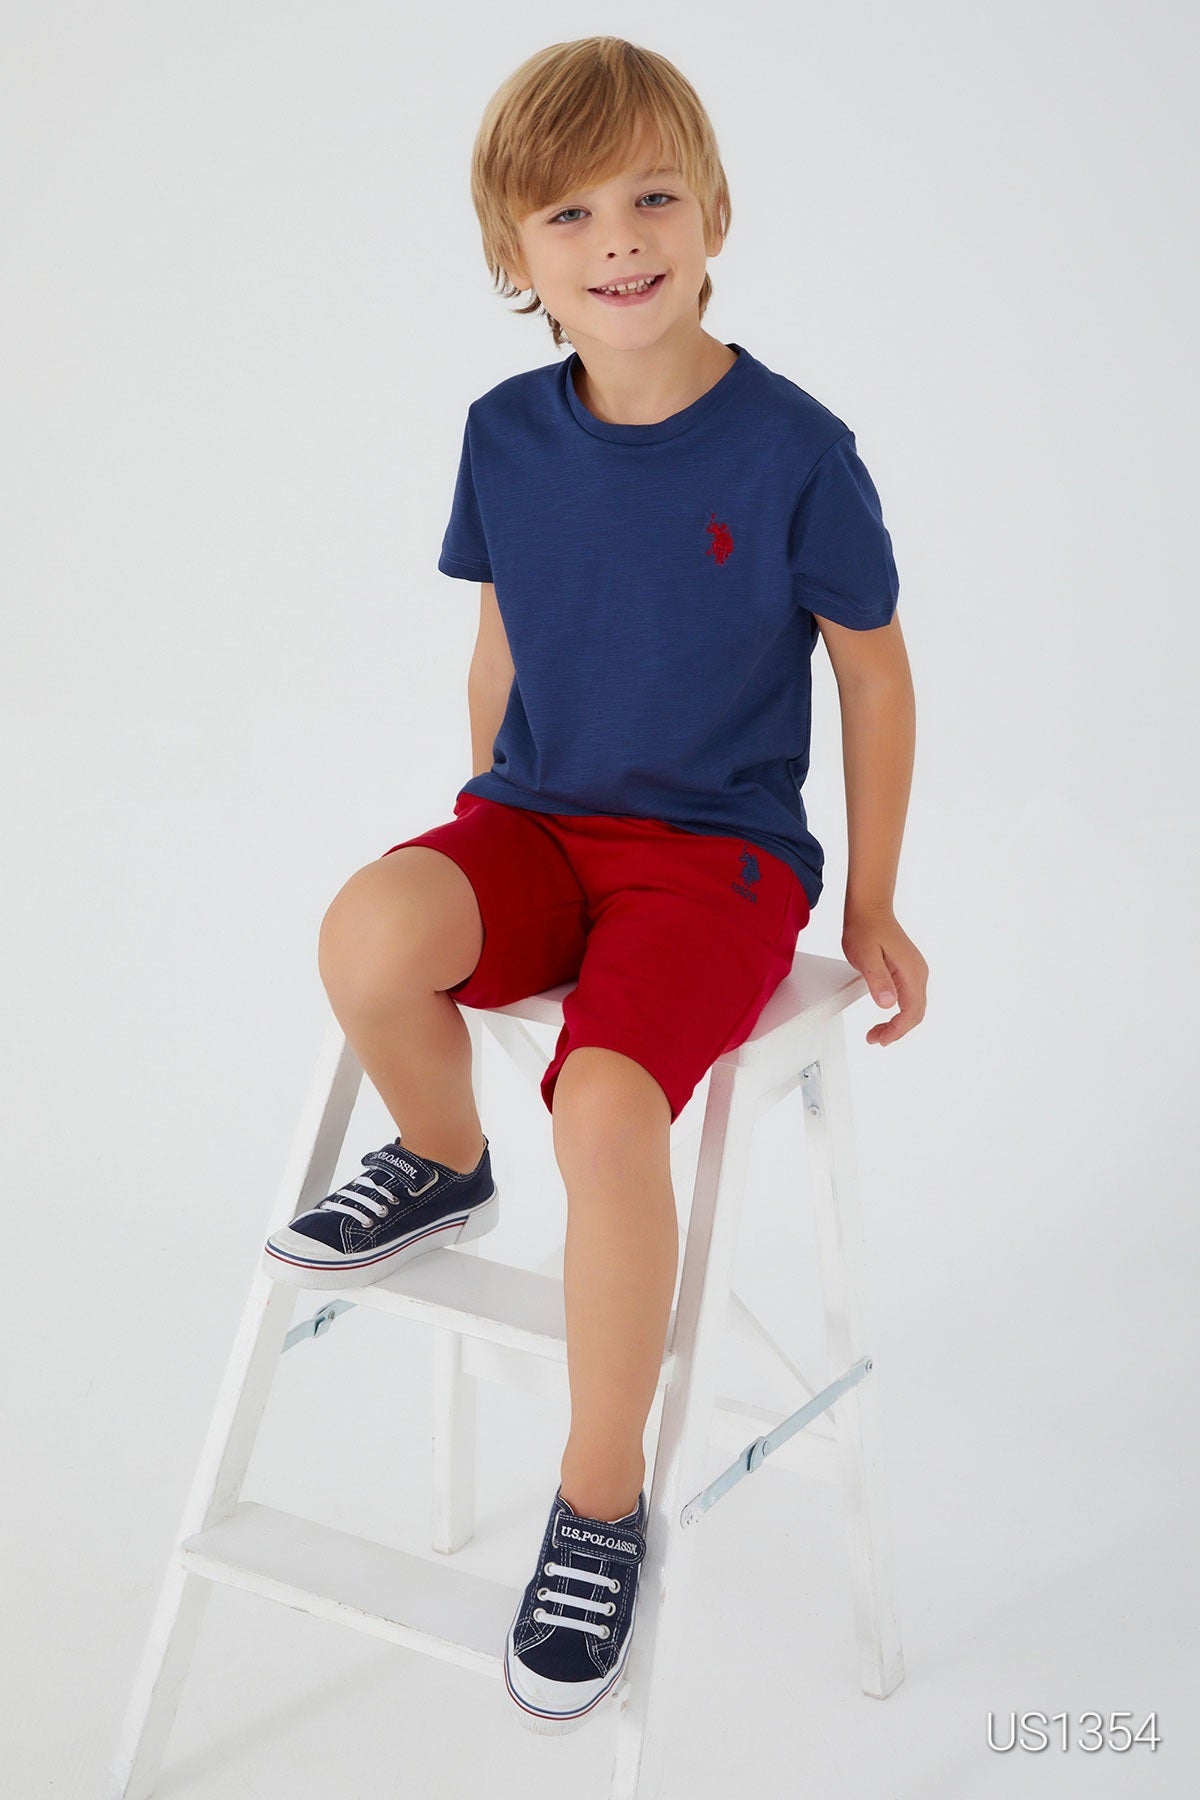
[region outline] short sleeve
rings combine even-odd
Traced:
[[[450,518],[444,535],[437,568],[446,575],[478,582],[492,581],[493,575],[474,480],[471,451],[471,422],[469,412],[463,435],[460,459]]]
[[[878,494],[869,472],[857,453],[853,432],[847,432],[822,454],[803,485],[791,523],[787,553],[797,602],[811,612],[853,629],[872,629],[889,623],[897,607],[899,586],[890,535],[884,523]]]

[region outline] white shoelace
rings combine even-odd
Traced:
[[[397,1200],[396,1188],[402,1188],[413,1199],[434,1186],[440,1178],[440,1172],[433,1169],[428,1180],[420,1188],[412,1189],[392,1170],[392,1185],[383,1182],[368,1171],[355,1177],[318,1204],[312,1211],[338,1210],[348,1214],[367,1226],[375,1222],[370,1214],[383,1219]],[[372,1161],[376,1153],[371,1153],[361,1159],[364,1165]],[[383,1203],[369,1189],[383,1196]],[[377,1164],[381,1167],[391,1167],[386,1164]]]
[[[614,1578],[595,1572],[590,1572],[550,1562],[543,1565],[543,1574],[584,1582],[591,1586],[604,1585],[614,1592],[620,1592],[620,1582]],[[616,1609],[615,1602],[601,1602],[540,1586],[537,1591],[538,1600],[554,1600],[573,1607],[612,1615]],[[573,1618],[562,1613],[549,1613],[539,1607],[534,1610],[533,1617],[536,1621],[575,1628],[606,1639],[610,1634],[609,1627],[597,1625],[587,1620]]]

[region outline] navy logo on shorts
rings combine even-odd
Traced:
[[[731,887],[738,893],[757,904],[758,897],[747,884],[759,882],[760,878],[760,871],[757,859],[750,847],[746,844],[738,855],[741,866],[742,879],[731,882]]]

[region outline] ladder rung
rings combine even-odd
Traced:
[[[325,1291],[319,1312],[294,1326],[289,1334],[294,1344],[323,1334],[347,1307],[364,1306],[460,1332],[471,1341],[463,1350],[463,1373],[555,1398],[568,1394],[565,1313],[562,1278],[445,1248],[426,1253],[367,1287]],[[733,1431],[748,1425],[763,1433],[780,1424],[779,1413],[717,1396],[714,1414],[727,1413]],[[781,1458],[781,1465],[824,1474],[831,1465],[825,1456],[815,1457],[807,1446]],[[655,1389],[660,1393],[674,1376],[675,1352],[665,1350]],[[529,1354],[562,1367],[546,1370],[526,1361]],[[666,1334],[667,1345],[672,1342],[676,1313],[672,1307]],[[834,1438],[818,1428],[808,1434],[813,1439]],[[730,1295],[730,1316],[734,1311],[735,1297]]]
[[[566,1321],[561,1278],[443,1247],[424,1254],[368,1286],[334,1290],[355,1304],[461,1332],[468,1337],[515,1348],[555,1360],[566,1361]]]
[[[426,1253],[367,1286],[323,1291],[322,1312],[337,1300],[459,1332],[469,1339],[532,1355],[567,1366],[565,1303],[562,1278],[444,1247]],[[671,1377],[674,1367],[674,1352],[665,1352],[658,1383],[662,1387]],[[298,1338],[319,1335],[310,1318],[295,1329]],[[674,1333],[675,1308],[668,1321],[667,1343]]]
[[[224,1521],[181,1542],[177,1553],[186,1571],[272,1599],[302,1611],[477,1671],[499,1676],[505,1637],[521,1592],[450,1564],[444,1565],[257,1503],[242,1501]]]

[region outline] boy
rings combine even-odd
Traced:
[[[473,154],[472,189],[489,263],[511,296],[527,288],[572,356],[502,381],[470,406],[440,570],[481,585],[480,628],[468,682],[474,769],[447,822],[393,847],[349,878],[321,924],[318,966],[334,1012],[403,1135],[362,1159],[366,1171],[267,1241],[267,1263],[276,1278],[324,1288],[368,1283],[425,1250],[492,1230],[499,1204],[470,1082],[470,1040],[458,1006],[495,1007],[570,980],[562,1032],[541,1086],[569,1204],[564,1273],[572,1425],[540,1553],[504,1646],[505,1687],[524,1725],[549,1734],[582,1725],[620,1677],[629,1648],[647,1515],[643,1434],[664,1351],[679,1250],[668,1129],[713,1061],[745,1040],[791,961],[822,886],[822,856],[799,797],[808,762],[811,653],[819,630],[835,668],[842,709],[850,852],[842,947],[881,1005],[903,1004],[867,1041],[891,1044],[922,1018],[927,965],[894,918],[892,897],[911,774],[915,708],[895,607],[899,584],[875,489],[844,423],[791,381],[700,328],[731,208],[711,125],[696,94],[668,61],[605,36],[547,48],[516,70],[488,105]]]

